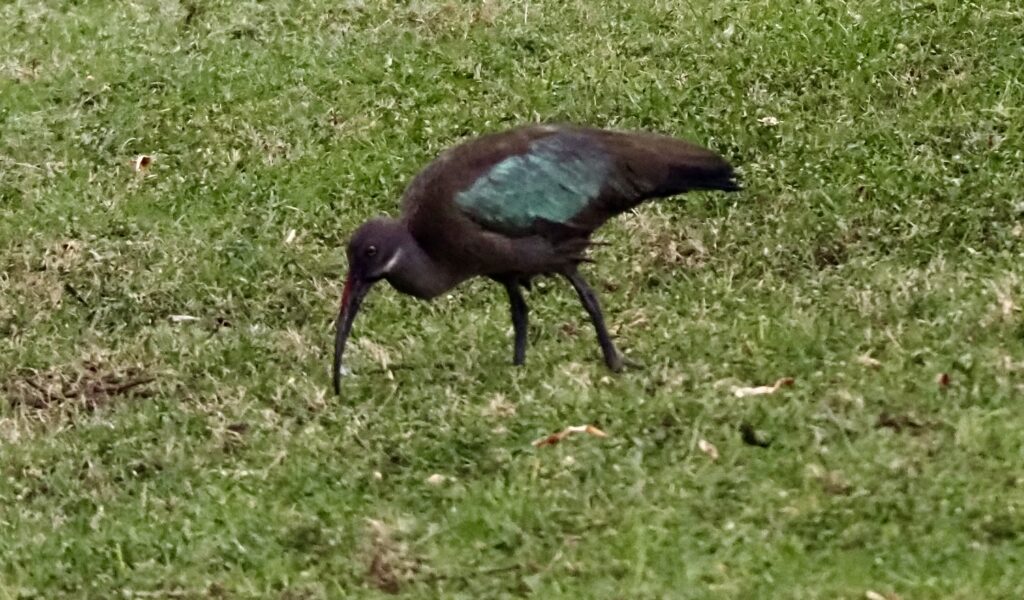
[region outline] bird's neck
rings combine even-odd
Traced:
[[[415,241],[411,239],[410,243],[403,244],[400,250],[401,254],[396,264],[390,271],[386,278],[391,285],[400,292],[420,298],[429,300],[447,291],[462,281],[441,263],[431,258]]]

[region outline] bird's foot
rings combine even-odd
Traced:
[[[610,370],[616,373],[621,373],[625,368],[636,369],[643,368],[645,365],[618,352],[605,358],[606,364]]]
[[[625,367],[632,369],[642,369],[646,367],[645,364],[635,359],[623,355],[622,360]]]
[[[616,352],[605,354],[605,362],[608,368],[613,372],[618,373],[622,371],[624,366],[624,358],[620,353]]]

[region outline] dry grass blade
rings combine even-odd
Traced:
[[[701,438],[698,442],[698,448],[713,461],[717,461],[720,456],[717,447],[713,444],[705,439]]]
[[[537,448],[554,445],[560,442],[567,437],[576,433],[585,433],[597,437],[607,437],[607,433],[592,425],[580,425],[578,426],[571,426],[566,428],[561,431],[538,439],[533,441],[532,445]]]
[[[878,368],[882,366],[882,362],[866,353],[858,356],[856,360],[858,363],[864,366],[872,368]]]
[[[894,593],[881,593],[871,590],[865,591],[865,600],[901,600],[900,596]]]
[[[773,385],[767,386],[745,387],[738,387],[733,390],[734,395],[739,398],[758,395],[774,394],[783,387],[793,385],[795,379],[791,377],[784,377],[778,379]]]

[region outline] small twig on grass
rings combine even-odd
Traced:
[[[101,386],[100,391],[108,396],[121,394],[135,387],[155,381],[155,377],[151,376],[144,376],[112,386]]]
[[[70,284],[71,283],[64,282],[63,285],[64,290],[73,298],[84,307],[88,308],[88,303],[75,287]]]

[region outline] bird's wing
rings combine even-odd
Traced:
[[[589,233],[609,218],[649,198],[669,196],[693,189],[738,189],[731,166],[716,153],[680,140],[653,134],[616,132],[578,128],[534,128],[531,137],[506,146],[507,152],[497,156],[477,170],[454,195],[454,203],[468,217],[486,229],[514,236],[538,235],[555,228],[568,228]]]
[[[457,193],[454,199],[459,208],[475,221],[497,231],[526,234],[533,233],[538,221],[568,225],[587,205],[598,197],[613,167],[612,158],[605,149],[583,134],[575,132],[560,132],[531,140],[523,152],[510,155],[489,166],[466,188]]]

